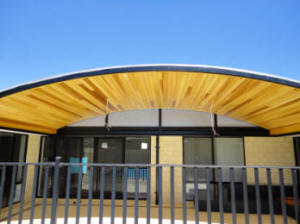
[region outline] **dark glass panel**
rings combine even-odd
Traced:
[[[190,137],[186,137],[188,138],[184,138],[184,164],[199,165],[212,165],[213,163],[212,145],[212,141],[211,138],[204,138]],[[193,170],[191,169],[187,169],[186,178],[187,178],[187,182],[193,182],[194,178]],[[200,168],[199,173],[199,180],[201,181],[205,181],[205,170]]]
[[[0,162],[25,162],[27,143],[27,136],[25,135],[10,133],[1,132],[0,135]],[[10,186],[12,175],[12,167],[7,167],[5,182],[3,198],[3,207],[4,207],[8,205],[8,198],[10,190]],[[22,178],[23,167],[19,166],[17,170],[16,177],[16,183],[14,191],[15,195],[14,196],[14,202],[16,202],[20,200],[20,194]],[[0,178],[1,180],[1,176],[0,174]]]
[[[130,163],[149,164],[150,162],[150,152],[151,144],[150,146],[151,141],[150,137],[126,137],[125,142],[125,163]],[[147,169],[146,167],[144,168],[139,168],[138,174],[139,176],[139,191],[140,195],[139,198],[146,198],[147,188]],[[132,198],[134,197],[135,187],[135,169],[133,168],[129,168],[128,171],[127,190],[128,188],[128,198]]]
[[[212,165],[213,163],[212,142],[211,138],[188,137],[184,139],[184,164],[199,165]],[[198,188],[199,200],[206,200],[206,172],[205,168],[199,168],[198,171]],[[194,169],[190,168],[186,168],[186,183],[187,199],[192,200],[194,193]],[[210,182],[213,176],[212,173],[213,172],[211,169]],[[211,188],[214,186],[212,184]]]
[[[218,165],[244,165],[244,155],[243,142],[243,138],[223,138],[219,137],[214,139],[214,143],[215,149],[214,148],[215,164]],[[240,169],[236,169],[235,172],[235,181],[240,182],[242,182],[242,170]],[[230,181],[229,173],[229,169],[227,168],[223,168],[222,171],[223,177],[223,181]]]
[[[95,153],[95,162],[100,163],[104,163],[115,164],[124,163],[124,138],[98,138],[96,142]],[[112,173],[113,171],[112,167],[106,167],[105,172],[105,183],[104,190],[106,199],[111,197],[112,181]],[[122,168],[116,168],[116,183],[115,187],[116,191],[116,197],[121,199],[122,193],[122,178],[123,174],[122,172]],[[101,173],[98,169],[96,180],[97,185],[96,192],[96,196],[100,191],[100,177]]]

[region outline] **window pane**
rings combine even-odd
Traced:
[[[210,138],[189,137],[184,139],[184,164],[199,165],[212,165],[213,161],[212,156],[212,139]],[[190,168],[186,168],[186,183],[187,199],[192,200],[194,193],[194,169]],[[205,168],[200,168],[202,169],[198,169],[198,178],[199,182],[198,186],[199,194],[199,200],[205,200],[206,184],[206,173]],[[212,177],[212,172],[210,176]]]
[[[0,162],[25,162],[26,141],[27,137],[28,136],[24,135],[9,133],[1,132],[0,135]],[[6,174],[6,179],[4,188],[3,201],[3,207],[7,206],[8,204],[8,198],[10,190],[10,185],[12,176],[12,172],[13,168],[11,167],[7,167]],[[19,201],[20,186],[22,185],[18,184],[22,181],[22,178],[23,166],[18,166],[17,168],[16,179],[16,183],[14,191],[15,193],[13,200],[15,202]]]
[[[96,140],[97,142],[96,150],[95,162],[102,163],[111,163],[116,164],[123,163],[124,161],[124,139],[120,138],[100,138]],[[105,170],[105,181],[104,190],[105,198],[107,198],[111,197],[111,196],[113,169],[112,167],[106,167]],[[122,168],[118,167],[116,169],[116,181],[115,183],[116,197],[118,197],[122,191]],[[100,170],[98,170],[98,177],[100,178]],[[98,179],[98,184],[100,183],[100,179]]]
[[[126,137],[125,140],[125,163],[132,163],[149,164],[150,162],[150,137]],[[144,198],[146,197],[147,187],[147,168],[140,168],[138,169],[139,181],[139,188],[140,198]],[[128,198],[132,198],[134,197],[135,187],[135,168],[128,168],[128,180],[127,184],[128,194]]]
[[[24,162],[25,160],[26,142],[27,137],[25,135],[21,135],[16,138],[16,145],[19,145],[16,147],[18,147],[15,152],[16,154],[16,161],[19,162]],[[23,166],[19,166],[17,172],[17,178],[16,180],[17,182],[21,182],[22,180]]]
[[[55,151],[56,153],[55,146],[55,137],[43,136],[41,140],[41,152],[40,161],[43,162],[47,162],[54,161],[55,159]]]
[[[9,133],[0,133],[0,156],[0,161],[2,162],[6,162],[11,161],[12,157],[12,153],[13,149],[12,150],[13,142],[13,134]]]
[[[190,138],[184,138],[184,162],[185,164],[206,165],[211,165],[212,163],[212,143],[211,138],[192,138],[188,137]]]
[[[243,138],[215,138],[214,141],[215,148],[214,152],[215,156],[215,164],[218,165],[244,165],[244,157],[243,142]],[[242,181],[242,170],[240,169],[235,169],[235,181],[239,181],[238,182]],[[222,170],[223,172],[223,179],[224,181],[228,181],[230,180],[229,176],[229,172],[228,168]]]
[[[212,157],[212,142],[211,138],[205,138],[187,137],[189,138],[184,138],[184,164],[199,165],[212,165],[213,160]],[[194,178],[193,169],[187,169],[186,178],[187,178],[187,182],[193,182]],[[203,169],[199,169],[198,174],[199,172],[199,180],[205,181],[205,170]]]
[[[139,163],[146,164],[150,163],[150,138],[148,137],[126,137],[125,146],[125,163]]]
[[[69,162],[73,159],[79,158],[79,160],[81,156],[82,140],[81,138],[65,137],[66,138],[62,138],[58,139],[57,154],[57,156],[61,156],[61,161],[64,162]]]
[[[83,151],[82,162],[85,163],[93,163],[94,153],[94,138],[83,138]],[[91,167],[83,166],[82,171],[83,174],[82,179],[82,193],[83,195],[88,194],[89,186],[90,168]]]

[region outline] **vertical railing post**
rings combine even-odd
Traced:
[[[126,167],[124,167],[123,172],[123,224],[126,224],[127,222],[127,193],[128,177],[128,168]]]
[[[297,170],[295,169],[293,169],[291,170],[292,174],[293,189],[293,193],[295,208],[295,218],[297,223],[300,223],[299,212],[299,204],[298,193],[297,184],[298,186],[297,181]]]
[[[76,224],[79,224],[80,220],[80,209],[81,199],[81,195],[82,179],[82,165],[78,165],[79,167],[78,179],[77,184],[77,191],[76,208]]]
[[[182,198],[183,214],[183,224],[186,224],[187,223],[186,204],[186,168],[184,167],[182,167]]]
[[[236,216],[236,206],[235,189],[235,179],[234,168],[231,167],[229,171],[230,171],[230,181],[231,197],[231,205],[232,219],[232,223],[235,224],[237,223]]]
[[[248,199],[248,194],[247,177],[247,172],[246,168],[242,168],[243,187],[243,196],[244,208],[245,220],[245,224],[249,224],[249,216]]]
[[[222,168],[218,168],[218,188],[219,204],[219,208],[220,224],[224,224],[224,213],[223,196],[223,181],[222,172]]]
[[[273,195],[272,186],[271,169],[269,168],[267,168],[267,180],[268,196],[269,206],[270,220],[271,224],[274,224],[275,223],[274,212],[274,206]]]
[[[198,168],[196,167],[195,166],[193,170],[194,172],[194,196],[195,212],[195,223],[199,223],[199,205],[198,188]]]
[[[211,171],[209,167],[207,167],[206,170],[206,192],[207,196],[206,194],[207,206],[207,220],[208,224],[211,224],[211,199],[210,184],[211,176],[210,178]]]
[[[283,223],[286,224],[287,224],[287,213],[286,209],[285,194],[284,177],[283,173],[283,169],[281,168],[279,168],[279,173],[280,189],[281,206],[281,207],[283,218]]]
[[[151,167],[147,167],[147,224],[150,224],[151,214],[151,207],[150,209],[151,201]]]
[[[41,220],[41,224],[44,224],[45,222],[46,211],[46,207],[47,203],[46,205],[47,198],[48,194],[47,196],[48,188],[48,180],[49,166],[47,166],[46,168],[45,166],[45,171],[43,191],[43,195],[42,210]]]
[[[60,163],[61,157],[57,157],[55,158],[54,175],[53,185],[52,196],[52,200],[51,217],[51,224],[56,224],[57,207],[58,191],[59,173]]]
[[[137,224],[138,224],[139,212],[139,201],[138,203],[139,197],[139,177],[140,175],[139,174],[140,170],[137,166],[135,169],[135,194],[134,199],[135,197],[135,202],[134,207],[135,205],[134,218],[134,223]]]
[[[112,168],[112,184],[111,201],[111,224],[114,224],[115,222],[115,207],[116,191],[116,168],[114,165]]]
[[[11,219],[13,207],[14,195],[15,191],[16,175],[17,170],[17,166],[14,165],[13,168],[12,178],[11,181],[9,197],[9,202],[8,213],[7,224],[10,224],[11,223]]]
[[[172,165],[170,168],[170,220],[171,224],[174,224],[175,222],[175,218],[174,201],[174,186],[175,188],[174,183],[174,168]]]
[[[71,176],[71,166],[67,166],[67,174],[66,185],[65,202],[65,209],[64,220],[64,224],[68,224],[69,208],[69,204],[70,192]]]
[[[262,224],[261,206],[260,194],[259,177],[258,168],[254,168],[255,184],[256,200],[257,215],[258,219],[258,224]]]
[[[91,224],[92,211],[92,207],[93,191],[93,182],[94,172],[94,168],[92,165],[90,168],[89,183],[88,200],[88,215],[87,224]]]
[[[5,184],[6,170],[6,166],[2,166],[1,171],[1,177],[0,192],[0,220],[1,218],[1,214],[3,197],[4,188]]]
[[[103,165],[101,168],[100,188],[100,198],[99,215],[99,224],[103,224],[103,215],[104,199],[104,193],[105,177],[105,168]]]
[[[30,222],[28,223],[33,224],[34,215],[35,207],[36,194],[37,186],[37,181],[38,177],[39,167],[38,165],[34,165],[34,174],[33,187],[31,199],[31,205],[30,218]]]
[[[23,216],[24,200],[26,184],[27,176],[27,170],[28,166],[26,165],[24,165],[23,170],[22,177],[21,194],[21,198],[19,212],[19,224],[23,223],[22,222]]]
[[[162,221],[163,217],[163,207],[162,202],[163,204],[162,191],[162,167],[161,165],[158,169],[159,181],[158,180],[159,190],[158,188],[159,192],[159,199],[158,197],[159,201],[158,199],[159,205],[159,224],[162,224],[163,220]]]

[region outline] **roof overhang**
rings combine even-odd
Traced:
[[[300,82],[271,75],[242,70],[219,67],[191,65],[141,65],[137,66],[130,66],[112,67],[76,72],[22,85],[0,92],[0,127],[53,134],[59,129],[75,122],[108,113],[130,110],[158,108],[194,110],[214,113],[245,121],[269,130],[272,135],[279,135],[300,132]]]

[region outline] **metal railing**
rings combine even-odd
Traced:
[[[219,212],[219,223],[224,223],[224,213],[231,213],[233,223],[237,223],[237,213],[244,213],[244,223],[249,223],[249,213],[257,213],[257,223],[262,223],[262,215],[268,215],[271,223],[275,223],[275,214],[282,214],[282,223],[288,223],[289,215],[299,223],[299,187],[298,183],[300,167],[273,167],[227,166],[174,165],[150,164],[104,164],[70,163],[60,162],[60,158],[56,158],[56,162],[44,163],[0,163],[0,219],[10,224],[12,219],[16,201],[18,204],[18,222],[22,224],[24,208],[26,187],[29,184],[31,192],[29,223],[32,224],[35,216],[36,201],[38,197],[42,200],[40,222],[45,223],[46,215],[47,199],[52,198],[51,207],[50,223],[55,224],[57,219],[58,198],[64,198],[64,223],[68,224],[70,198],[74,198],[76,202],[76,224],[80,222],[81,201],[83,194],[83,176],[87,174],[88,186],[86,198],[88,203],[87,224],[92,223],[92,199],[99,198],[99,211],[97,215],[99,224],[103,224],[104,212],[104,200],[110,198],[110,223],[115,224],[115,211],[117,196],[122,200],[122,221],[126,224],[127,216],[127,201],[131,199],[128,194],[133,193],[134,207],[134,224],[139,223],[139,200],[143,199],[146,203],[146,223],[150,224],[152,216],[153,197],[151,201],[151,172],[156,172],[152,176],[156,177],[156,205],[158,209],[158,224],[163,222],[166,203],[167,204],[171,224],[175,224],[175,206],[176,202],[175,193],[180,186],[181,195],[180,202],[182,210],[182,223],[187,224],[187,210],[192,208],[187,206],[187,201],[191,201],[193,205],[195,223],[199,223],[199,213],[205,212],[207,224],[212,222],[212,212]],[[22,175],[21,186],[16,200],[16,183],[20,171]],[[170,188],[167,201],[164,201],[163,186],[166,182]],[[140,180],[146,181],[145,192],[146,197],[141,197]],[[32,183],[28,183],[28,167],[33,167]],[[132,178],[134,185],[134,192],[128,192],[128,182]],[[276,184],[271,182],[276,178],[278,180]],[[168,180],[163,180],[164,176],[168,176]],[[180,172],[179,179],[175,172]],[[76,175],[76,181],[71,179]],[[7,213],[3,214],[4,208]],[[249,175],[253,175],[252,180]],[[121,183],[117,186],[116,182]],[[122,194],[117,195],[118,191]]]

